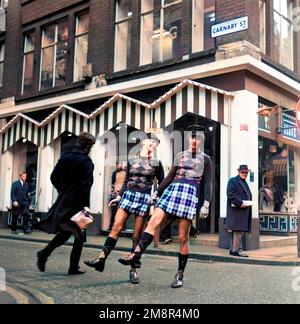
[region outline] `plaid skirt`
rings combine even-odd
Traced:
[[[159,208],[166,212],[166,213],[180,218],[192,220],[196,217],[197,211],[198,199],[197,192],[197,188],[190,184],[175,182],[169,186],[169,187],[163,194],[156,206],[156,208]]]
[[[151,200],[151,196],[149,194],[145,194],[128,190],[123,194],[123,195],[121,200],[119,204],[119,208],[122,209],[130,214],[132,214],[143,217],[147,217],[149,215],[150,207],[149,201]]]

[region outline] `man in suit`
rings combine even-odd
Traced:
[[[25,234],[29,234],[32,232],[29,228],[29,217],[30,197],[30,193],[29,184],[26,182],[27,178],[27,173],[23,170],[20,174],[20,179],[12,184],[11,192],[12,210],[12,234],[17,236],[17,221],[20,214],[23,218],[23,230]]]
[[[247,202],[252,200],[252,194],[246,180],[250,171],[247,165],[241,165],[238,170],[238,176],[230,180],[228,184],[227,193],[228,199],[227,210],[227,214],[226,225],[227,229],[233,233],[233,241],[231,250],[230,255],[238,257],[248,257],[242,250],[242,238],[246,232],[251,232],[252,212],[252,208]]]

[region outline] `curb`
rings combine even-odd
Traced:
[[[26,305],[31,304],[54,304],[54,300],[50,297],[32,288],[26,286],[22,284],[13,282],[14,283],[11,282],[7,285],[6,290],[7,294],[11,296],[16,302],[18,304]]]
[[[278,261],[266,260],[254,259],[250,258],[244,259],[236,258],[229,256],[208,255],[204,254],[190,253],[190,259],[193,260],[210,262],[233,263],[238,264],[253,265],[272,266],[276,266],[285,267],[283,266],[292,267],[296,267],[300,266],[300,261]],[[3,235],[0,235],[0,239],[12,240],[17,241],[23,241],[37,243],[49,243],[49,240],[43,239],[38,239],[27,237],[11,237]],[[145,254],[151,255],[164,256],[177,257],[179,252],[157,250],[153,250],[149,249]],[[104,246],[89,243],[85,243],[85,248],[100,249]],[[130,248],[116,247],[115,251],[126,252],[130,252],[131,250]],[[68,242],[64,245],[68,246],[72,246],[73,244]]]

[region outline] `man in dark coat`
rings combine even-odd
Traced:
[[[11,192],[12,212],[12,225],[11,229],[13,235],[17,235],[17,221],[20,214],[23,218],[23,230],[25,234],[30,234],[30,230],[28,225],[29,221],[30,194],[29,184],[26,182],[27,178],[27,173],[23,170],[20,174],[20,179],[12,184]]]
[[[238,170],[239,174],[237,177],[231,179],[228,184],[227,193],[228,198],[226,226],[228,230],[233,232],[233,241],[232,248],[230,252],[230,255],[238,257],[249,257],[242,252],[242,241],[243,235],[247,232],[251,232],[252,212],[252,194],[248,185],[246,181],[250,171],[247,165],[241,165]]]
[[[48,213],[46,219],[42,221],[40,225],[41,229],[50,234],[57,234],[53,240],[48,244],[46,248],[37,253],[38,260],[37,265],[40,271],[44,273],[47,259],[56,248],[61,246],[68,241],[71,236],[75,236],[73,247],[70,260],[70,266],[68,274],[73,275],[84,274],[85,272],[80,270],[79,263],[84,242],[85,242],[85,231],[80,230],[78,226],[71,220],[72,216],[85,209],[90,207],[90,193],[93,183],[93,176],[94,166],[89,154],[93,145],[95,144],[95,138],[88,133],[84,133],[79,136],[79,145],[72,150],[64,154],[58,162],[51,176],[51,180],[59,195],[56,201]]]

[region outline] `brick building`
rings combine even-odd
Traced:
[[[95,225],[98,231],[107,229],[110,216],[106,204],[113,167],[102,162],[115,153],[102,140],[108,130],[121,133],[124,124],[131,130],[155,129],[163,141],[158,153],[167,171],[172,162],[172,143],[163,135],[163,130],[184,130],[188,124],[197,122],[206,127],[209,133],[206,150],[212,156],[215,176],[214,201],[210,219],[197,225],[203,231],[220,234],[220,247],[228,246],[228,236],[224,228],[226,213],[226,185],[229,177],[235,176],[238,164],[248,164],[252,170],[250,185],[255,198],[253,232],[247,239],[248,248],[259,248],[259,227],[262,233],[271,231],[286,235],[295,230],[295,217],[289,212],[300,208],[300,135],[296,127],[295,109],[300,90],[300,38],[298,9],[300,0],[163,0],[52,0],[2,0],[0,14],[0,79],[1,97],[0,112],[1,140],[0,175],[0,224],[7,226],[6,207],[10,205],[10,185],[21,169],[27,169],[34,192],[32,208],[44,214],[56,198],[49,179],[52,168],[64,150],[73,144],[80,131],[87,130],[97,135],[97,144],[93,154],[96,166],[91,208],[98,221]],[[266,171],[265,160],[273,161],[286,145],[288,149],[286,173],[282,188],[288,197],[280,210],[260,210],[259,189],[265,185]],[[278,105],[284,109],[282,135],[272,131],[268,117],[258,116],[257,111],[260,106],[272,107]],[[125,161],[127,152],[118,153]],[[120,143],[125,139],[119,136]]]

